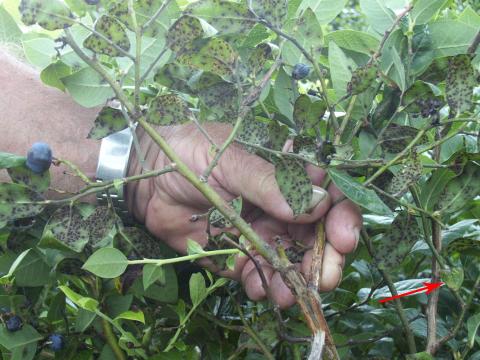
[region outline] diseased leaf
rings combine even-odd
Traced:
[[[449,169],[436,169],[432,174],[428,181],[421,187],[420,196],[420,200],[423,207],[424,208],[429,211],[433,211],[435,208],[440,196],[443,192],[448,182],[456,176],[454,172]]]
[[[147,117],[147,121],[154,124],[166,126],[169,125],[178,125],[187,122],[191,119],[192,115],[187,103],[177,95],[171,94],[157,96],[151,101]]]
[[[312,199],[313,190],[311,181],[306,171],[303,163],[296,159],[284,158],[278,158],[275,162],[275,177],[281,192],[295,215],[306,213],[309,209]]]
[[[200,77],[196,88],[199,99],[209,113],[213,114],[215,121],[223,122],[234,123],[237,117],[238,107],[238,94],[236,86],[234,84],[226,82],[216,75],[212,78],[213,74],[203,73]]]
[[[416,136],[420,130],[412,127],[392,124],[385,130],[381,144],[382,148],[389,152],[394,153],[398,153],[404,150]],[[428,138],[425,134],[417,144],[419,145],[424,144],[428,142]]]
[[[452,213],[465,207],[467,203],[480,193],[480,171],[480,167],[473,163],[469,163],[465,168],[463,174],[449,181],[439,198],[437,205],[438,210],[444,213]]]
[[[344,195],[357,204],[374,213],[382,215],[391,215],[391,210],[385,205],[374,191],[366,188],[360,183],[345,172],[331,169],[329,169],[328,173],[337,187],[341,190]]]
[[[405,164],[402,170],[395,175],[390,183],[386,189],[386,191],[396,197],[401,197],[408,189],[408,187],[414,184],[419,180],[422,175],[423,168],[418,156],[415,152],[412,152],[411,156]]]
[[[237,34],[249,31],[256,23],[253,16],[244,3],[238,3],[230,1],[216,0],[201,0],[189,4],[183,13],[187,15],[197,16],[205,20],[217,30],[221,35],[232,34],[232,33]]]
[[[155,74],[154,81],[162,85],[171,89],[186,93],[190,93],[192,91],[188,83],[189,80],[192,76],[197,70],[191,69],[188,67],[174,63],[169,63],[164,66]]]
[[[358,68],[352,72],[352,76],[350,81],[347,85],[347,91],[349,94],[356,95],[363,93],[371,87],[377,76],[377,72],[378,68],[376,64],[371,64],[363,67]]]
[[[381,239],[375,250],[375,258],[380,269],[389,270],[393,269],[400,265],[409,252],[412,247],[418,239],[419,235],[421,232],[414,216],[410,215],[407,211],[402,211],[397,215],[385,234]]]
[[[38,193],[42,193],[49,189],[50,181],[50,172],[46,171],[40,174],[38,174],[29,169],[26,165],[20,165],[22,166],[8,168],[8,172],[10,177],[14,183],[21,184],[26,186],[34,191]]]
[[[268,147],[273,150],[282,151],[285,144],[287,140],[289,134],[289,130],[287,126],[276,121],[271,121],[269,127],[269,142]]]
[[[178,63],[193,68],[209,72],[222,76],[227,76],[233,74],[235,67],[234,61],[235,63],[236,54],[232,47],[225,41],[219,38],[214,38],[206,40],[199,40],[194,43],[190,49],[184,51],[177,58]]]
[[[252,9],[257,16],[265,20],[270,23],[276,27],[281,28],[286,18],[288,9],[288,2],[285,0],[252,0],[251,5]]]
[[[35,23],[47,30],[52,30],[63,29],[72,25],[73,25],[73,21],[69,19],[74,19],[74,15],[70,11],[68,7],[62,1],[56,0],[51,0],[47,1],[41,0],[22,0],[19,6],[19,10],[21,14],[21,20],[26,25],[34,25]]]
[[[104,15],[98,19],[95,24],[95,29],[97,32],[105,37],[118,47],[128,52],[130,48],[130,42],[123,26],[115,17]],[[125,55],[119,50],[97,34],[90,34],[84,41],[83,46],[88,49],[89,49],[98,54],[104,54],[113,57],[120,57]]]
[[[458,55],[449,59],[449,63],[446,82],[446,96],[449,106],[455,113],[460,114],[470,109],[472,105],[473,88],[478,85],[474,69],[471,63],[471,55]]]
[[[24,186],[18,184],[4,183],[0,183],[0,223],[11,221],[18,219],[31,217],[41,213],[45,205],[35,204],[35,202],[40,202],[44,200],[42,196]]]
[[[124,117],[120,110],[108,107],[104,107],[98,115],[95,120],[93,128],[90,131],[87,138],[99,140],[109,135],[122,130],[128,126]]]
[[[268,60],[272,59],[272,47],[270,44],[262,43],[257,45],[250,55],[247,61],[247,65],[248,71],[252,74],[256,74],[260,73],[263,69],[265,64]]]
[[[209,214],[208,218],[208,222],[209,222],[211,226],[218,228],[227,228],[232,227],[232,223],[225,218],[217,209],[213,209]],[[242,198],[238,197],[229,202],[229,205],[238,213],[236,214],[240,214],[242,210]]]
[[[464,272],[462,267],[455,267],[451,268],[441,269],[440,273],[442,281],[450,288],[454,290],[458,290],[461,288],[464,278]]]
[[[248,143],[263,146],[267,145],[269,138],[269,125],[266,119],[254,116],[252,112],[248,114],[243,121],[240,129],[237,136],[238,139]],[[255,153],[256,149],[246,146],[247,150]]]
[[[315,126],[319,126],[320,121],[322,120],[324,115],[327,108],[325,102],[316,97],[312,97],[307,95],[300,95],[295,102],[293,115],[296,126],[299,133],[302,133],[304,130],[314,128]]]
[[[480,257],[480,240],[473,238],[460,238],[450,242],[446,249],[446,253],[451,254],[459,254],[463,256],[469,256]]]
[[[199,19],[189,16],[185,15],[180,18],[172,25],[168,31],[167,36],[167,46],[169,46],[171,50],[178,54],[182,53],[191,47],[194,40],[203,36],[204,32],[201,24]]]

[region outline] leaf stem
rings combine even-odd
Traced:
[[[202,258],[214,256],[224,255],[228,255],[237,254],[241,251],[237,249],[224,249],[222,250],[207,251],[195,254],[179,257],[167,259],[153,259],[131,260],[128,261],[128,265],[147,264],[153,264],[158,266],[162,266],[170,264],[188,261],[193,261]]]

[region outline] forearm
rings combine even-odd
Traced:
[[[0,48],[0,124],[1,132],[0,151],[22,155],[26,154],[32,143],[39,141],[48,143],[52,148],[54,157],[71,161],[90,177],[94,177],[100,145],[99,141],[86,138],[99,109],[86,109],[77,104],[66,94],[57,89],[48,87],[42,84],[38,73],[28,66],[17,61]],[[51,170],[52,180],[51,187],[69,192],[77,192],[82,186],[82,180],[68,174],[72,172],[63,166],[52,166]],[[8,181],[8,176],[4,171],[0,171],[0,181]]]

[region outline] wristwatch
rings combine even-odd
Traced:
[[[96,181],[99,182],[125,178],[127,174],[129,161],[133,140],[133,136],[132,132],[137,127],[134,124],[133,128],[128,127],[123,130],[112,134],[103,138],[101,144],[96,173]],[[105,191],[96,192],[97,203],[104,205],[108,204],[108,198],[109,196],[116,212],[124,222],[130,223],[133,219],[129,215],[127,205],[125,199],[125,185],[119,185],[111,188]]]

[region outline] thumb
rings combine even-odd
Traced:
[[[213,174],[218,182],[229,192],[238,196],[239,195],[251,203],[262,209],[268,214],[282,221],[293,223],[312,223],[324,216],[330,207],[331,201],[327,192],[323,189],[317,186],[313,186],[313,194],[311,203],[308,214],[295,215],[282,194],[277,183],[275,176],[275,166],[260,157],[249,153],[237,144],[233,144],[222,157],[216,169]]]

